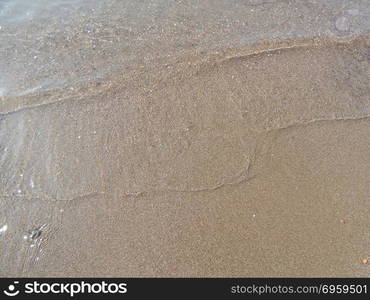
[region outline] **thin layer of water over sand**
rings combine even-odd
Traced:
[[[72,85],[35,89],[13,87],[13,92],[2,96],[0,108],[0,240],[1,244],[0,275],[5,276],[348,276],[370,276],[370,266],[361,262],[370,255],[369,220],[370,170],[370,103],[369,99],[370,49],[369,28],[362,24],[356,35],[350,30],[354,25],[337,18],[361,14],[353,8],[333,19],[332,24],[341,34],[316,37],[267,39],[258,42],[232,43],[214,49],[210,36],[208,52],[197,49],[181,52],[181,45],[175,57],[149,59],[145,62],[135,59],[126,64],[131,66],[91,80],[76,81]],[[251,5],[250,9],[271,9],[269,4]],[[300,10],[316,11],[293,1]],[[255,31],[261,30],[260,25],[255,25]],[[276,0],[275,8],[283,4]]]

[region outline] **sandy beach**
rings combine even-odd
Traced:
[[[37,1],[26,6],[22,0],[0,3],[0,183],[0,276],[51,277],[370,277],[370,23],[370,3],[366,1],[112,1]]]

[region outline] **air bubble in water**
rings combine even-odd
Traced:
[[[4,234],[7,230],[8,228],[7,224],[3,225],[0,229],[0,236]]]
[[[348,18],[344,16],[340,16],[342,17],[337,18],[335,22],[335,26],[338,31],[348,31],[350,26]]]

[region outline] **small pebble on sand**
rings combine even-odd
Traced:
[[[367,265],[369,262],[370,261],[366,258],[365,258],[362,260],[363,264]]]

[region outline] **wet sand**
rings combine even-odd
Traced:
[[[1,38],[20,50],[15,55],[4,45],[0,64],[9,72],[7,77],[0,77],[3,92],[0,102],[0,228],[0,276],[71,276],[256,277],[291,276],[322,277],[370,276],[370,266],[362,261],[370,256],[370,108],[369,89],[370,67],[369,4],[365,1],[329,2],[325,5],[307,1],[264,1],[205,2],[200,5],[159,1],[147,6],[126,2],[105,1],[96,11],[86,22],[81,15],[87,8],[76,9],[66,23],[79,24],[56,36],[57,30],[67,24],[55,22],[44,30],[28,32],[33,38],[40,35],[46,44],[38,48],[34,39],[22,40],[26,25],[11,25]],[[146,35],[146,26],[153,17],[155,26],[150,35]],[[119,11],[125,16],[137,11],[138,16],[122,21]],[[30,51],[37,62],[24,64]],[[91,36],[81,34],[89,23]],[[116,41],[106,42],[107,30]],[[111,14],[111,23],[99,26]],[[66,36],[76,37],[64,44]],[[225,7],[231,7],[220,20]],[[11,68],[11,57],[18,62]]]

